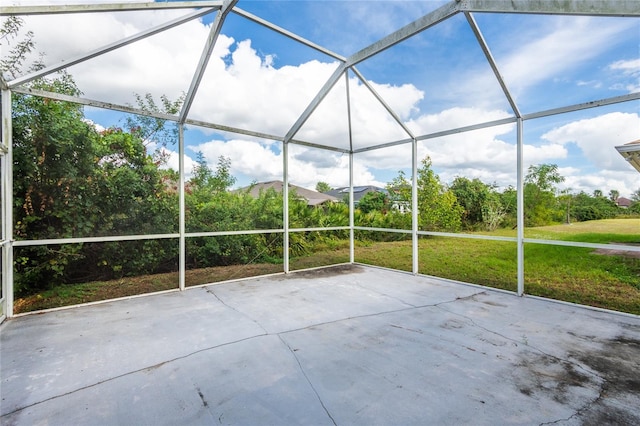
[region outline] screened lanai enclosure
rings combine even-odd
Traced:
[[[615,149],[640,138],[640,4],[634,0],[469,0],[406,2],[203,1],[64,4],[6,3],[2,6],[2,261],[2,318],[42,309],[205,285],[211,283],[339,264],[364,264],[502,289],[517,295],[529,294],[633,313],[640,313],[640,226],[637,213],[617,207],[617,199],[638,197],[640,175]],[[342,187],[340,198],[313,206],[295,187],[323,191]],[[279,189],[250,194],[250,189],[265,182],[280,182]],[[385,197],[360,199],[353,189],[368,187]]]

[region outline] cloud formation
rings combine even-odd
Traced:
[[[237,40],[224,34],[223,30],[208,64],[205,75],[191,110],[190,118],[282,136],[286,134],[337,66],[336,62],[315,60],[279,65],[277,46],[265,52],[254,45],[259,41],[248,38]],[[197,19],[178,27],[73,67],[69,70],[87,97],[118,103],[133,103],[135,93],[166,94],[172,100],[188,89],[210,28]],[[520,96],[540,97],[548,94],[534,91],[537,84],[574,71],[606,51],[612,42],[632,26],[631,20],[606,21],[580,17],[549,19],[541,37],[531,37],[531,30],[505,36],[510,42],[495,47],[496,58],[508,85]],[[524,159],[529,164],[568,161],[570,149],[577,149],[583,156],[582,163],[565,167],[568,183],[577,188],[616,186],[619,191],[633,190],[635,176],[612,146],[639,138],[638,114],[616,112],[567,123],[554,129],[545,129],[539,140],[525,140]],[[409,138],[404,130],[355,76],[341,79],[295,135],[296,139],[347,149],[351,141],[355,149]],[[488,82],[495,88],[495,76],[471,67],[446,77],[445,85],[458,85],[456,90],[480,101],[474,106],[441,107],[429,105],[429,113],[420,110],[429,94],[411,82],[392,84],[380,79],[369,69],[372,86],[416,136],[509,117],[512,113],[496,106]],[[157,11],[140,13],[87,14],[50,17],[28,16],[26,29],[35,31],[38,50],[46,52],[47,64],[57,63],[187,13],[183,11]],[[419,142],[418,157],[430,156],[444,181],[463,175],[502,185],[515,184],[516,145],[514,125],[505,125]],[[205,138],[187,140],[186,173],[192,170],[196,151],[202,152],[212,168],[221,154],[231,159],[232,172],[250,181],[281,180],[283,160],[280,142],[258,140],[238,135],[222,135],[202,129]],[[291,145],[288,164],[292,183],[311,188],[320,180],[339,187],[348,184],[348,155],[305,147]],[[392,148],[358,154],[355,162],[354,177],[356,184],[384,185],[387,175],[410,168],[411,154],[410,144]],[[640,88],[640,59],[628,58],[604,62],[600,68],[624,78],[625,90],[636,91]],[[574,83],[586,87],[603,87],[599,80],[587,75]],[[177,153],[167,150],[169,166],[177,169]],[[352,10],[363,14],[363,5],[353,4]],[[349,112],[346,103],[347,85],[351,103]],[[364,23],[365,14],[351,17]],[[389,31],[397,20],[390,16]],[[361,31],[374,31],[364,24]]]

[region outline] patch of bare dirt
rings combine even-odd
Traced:
[[[632,258],[640,259],[640,251],[636,251],[617,249],[610,249],[600,248],[602,249],[597,249],[593,251],[594,254],[614,256],[622,256]],[[611,243],[609,244],[632,246],[640,246],[640,243]]]

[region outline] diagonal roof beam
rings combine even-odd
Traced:
[[[347,68],[356,64],[434,25],[444,20],[458,12],[458,1],[453,1],[441,7],[364,49],[351,56],[337,68],[332,76],[328,80],[285,136],[284,141],[286,144],[295,135],[324,98],[333,87]]]
[[[622,17],[640,16],[640,3],[636,0],[520,0],[516,1],[494,0],[460,0],[460,10],[470,12],[515,13],[547,14],[566,15],[580,15]]]
[[[15,79],[9,82],[9,87],[13,88],[24,84],[53,73],[104,54],[146,38],[188,22],[215,11],[218,8],[204,8],[193,12],[139,33],[102,47],[93,51],[52,66],[47,67],[27,75]]]
[[[308,106],[284,137],[284,142],[288,143],[304,124],[310,116],[315,110],[341,77],[346,69],[346,64],[342,63],[337,68]]]
[[[182,125],[184,123],[191,107],[198,88],[202,79],[223,24],[226,17],[239,0],[225,0],[212,25],[211,29],[193,78],[189,89],[185,97],[185,100],[179,115],[179,121]]]
[[[407,135],[413,139],[415,137],[411,131],[404,123],[396,113],[385,101],[377,92],[372,86],[356,68],[352,67],[351,69],[362,82],[370,91],[374,96],[382,105],[394,119],[403,129],[407,134]]]
[[[222,5],[222,0],[201,0],[197,1],[171,2],[108,3],[100,4],[91,3],[87,4],[63,5],[3,6],[0,10],[0,16],[31,15],[44,15],[59,14],[82,13],[114,12],[125,11],[155,10],[204,8],[215,7],[220,8]]]
[[[238,8],[234,8],[233,13],[234,13],[256,23],[272,30],[284,36],[292,39],[311,48],[340,61],[344,62],[346,58],[328,49],[297,35],[262,18],[256,16],[248,12]]]
[[[470,12],[464,12],[465,16],[480,45],[491,68],[499,84],[513,111],[518,118],[523,117],[505,82],[503,77],[500,72],[493,56],[474,18]]]
[[[445,20],[459,12],[459,0],[457,1],[452,1],[444,5],[430,13],[411,23],[354,54],[347,59],[348,66],[355,65],[419,33]]]

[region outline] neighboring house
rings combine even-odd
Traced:
[[[616,146],[615,148],[626,161],[640,173],[640,139],[635,141],[630,142],[621,146]]]
[[[389,187],[388,194],[391,205],[391,209],[399,211],[401,213],[411,213],[411,201],[406,199],[402,195],[403,192],[411,192],[411,186],[407,186],[403,187]]]
[[[616,201],[617,206],[623,208],[629,208],[633,202],[631,200],[624,197],[618,197]]]
[[[306,201],[308,206],[318,206],[330,202],[337,202],[340,200],[333,196],[304,188],[295,185],[289,184],[289,190],[294,191],[298,198]],[[272,189],[279,193],[281,193],[283,189],[283,181],[269,181],[267,182],[261,182],[242,188],[235,190],[235,192],[247,192],[252,196],[257,198],[261,192],[267,191],[268,189]]]
[[[354,205],[357,205],[364,195],[370,192],[380,192],[388,194],[387,190],[383,188],[378,187],[369,185],[369,186],[353,186],[354,200]],[[337,188],[330,191],[323,193],[331,196],[336,198],[341,201],[343,200],[347,200],[349,195],[349,187],[343,187],[341,188]]]

